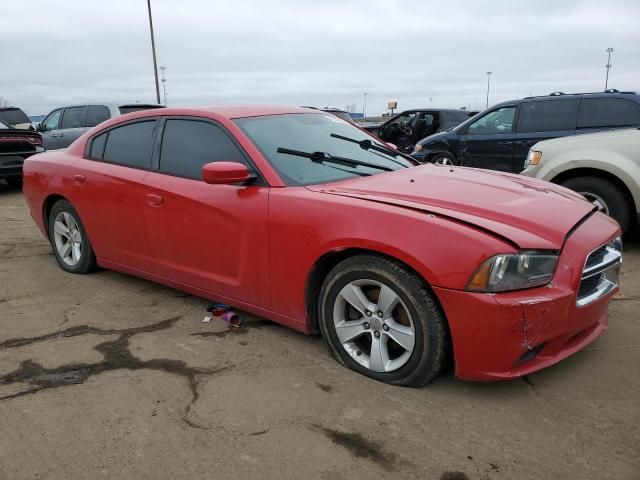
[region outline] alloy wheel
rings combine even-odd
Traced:
[[[343,348],[352,359],[364,367],[376,372],[389,372],[399,369],[408,362],[414,349],[416,333],[411,315],[406,305],[393,289],[378,281],[367,279],[359,279],[346,284],[339,293],[334,303],[333,320],[336,334]]]
[[[76,266],[82,257],[82,236],[76,220],[70,213],[64,211],[57,214],[54,221],[54,239],[55,247],[60,258],[64,263],[70,266]]]

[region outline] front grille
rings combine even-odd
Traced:
[[[622,260],[622,239],[619,237],[590,253],[586,259],[577,296],[576,302],[578,306],[585,306],[603,297],[615,289],[618,285],[618,276],[620,267]]]

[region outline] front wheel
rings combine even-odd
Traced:
[[[328,275],[321,290],[320,307],[320,326],[323,336],[334,356],[344,365],[371,378],[391,384],[410,386],[422,386],[434,379],[442,370],[445,364],[447,343],[445,321],[441,312],[423,280],[397,262],[377,255],[357,255],[338,264]]]
[[[432,161],[432,162],[436,164],[449,165],[456,165],[457,163],[453,155],[449,153],[440,153],[433,156]]]
[[[73,206],[67,200],[59,200],[53,206],[50,213],[48,222],[50,239],[56,259],[60,267],[67,272],[82,274],[90,272],[95,268],[96,260],[92,247],[79,215]]]
[[[627,231],[631,222],[631,211],[628,203],[623,193],[614,184],[607,180],[597,177],[576,177],[563,182],[562,186],[568,188],[581,194],[596,206],[599,210],[615,219],[619,223],[623,233]]]

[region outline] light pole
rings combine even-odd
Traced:
[[[164,105],[166,108],[167,104],[166,81],[165,70],[166,72],[166,66],[161,66],[160,69],[162,72],[162,77],[161,79],[163,91]]]
[[[150,0],[147,0],[148,7],[148,11],[150,30],[152,50],[154,68],[155,82],[156,95],[157,103],[160,104],[160,96],[158,76],[158,70],[157,65],[155,44],[153,27]]]
[[[486,104],[486,108],[488,108],[489,104],[490,83],[490,78],[492,74],[492,72],[488,71],[487,73],[486,71],[487,79],[487,85]]]
[[[611,67],[611,54],[614,50],[613,48],[609,47],[606,51],[608,54],[608,59],[606,67],[605,92],[606,91],[608,87],[608,81],[609,71]]]
[[[365,91],[364,95],[363,110],[363,119],[366,120],[366,106],[367,94]]]

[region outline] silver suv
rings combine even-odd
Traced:
[[[640,129],[635,128],[561,138],[539,142],[532,147],[526,160],[523,175],[553,182],[580,193],[617,221],[624,232],[633,227],[637,221],[640,210]]]
[[[89,104],[74,105],[58,108],[50,112],[39,124],[38,131],[42,134],[45,150],[58,149],[67,147],[89,129],[111,118],[136,111],[157,108],[163,108],[163,105],[153,104],[131,103],[93,103]]]

